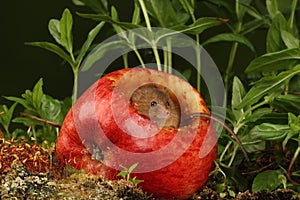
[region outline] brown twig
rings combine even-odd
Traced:
[[[0,115],[4,114],[5,112],[3,110],[1,113],[0,111]]]
[[[243,175],[247,175],[256,174],[261,172],[276,164],[275,162],[269,164],[265,166],[264,166],[259,169],[253,171],[245,172],[240,173]]]
[[[288,180],[293,183],[296,184],[296,183],[291,177],[292,169],[293,165],[297,158],[300,152],[300,148],[299,146],[294,154],[293,158],[292,159],[288,168],[287,175]]]
[[[295,94],[299,95],[300,93],[300,91],[296,91],[288,90],[287,93],[290,94]]]
[[[244,147],[237,136],[236,135],[228,126],[219,119],[212,116],[206,113],[201,113],[202,112],[198,113],[195,113],[191,115],[190,114],[190,118],[201,117],[206,117],[210,119],[211,119],[216,122],[223,126],[232,137],[233,137],[240,147],[247,161],[251,161],[250,160],[246,151]]]
[[[61,128],[61,125],[57,123],[42,119],[38,117],[28,114],[24,113],[20,113],[21,116],[27,117],[33,119],[42,123],[47,124],[54,127]]]

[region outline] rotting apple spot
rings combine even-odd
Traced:
[[[104,156],[101,149],[100,149],[98,145],[93,144],[92,147],[91,155],[91,159],[94,160],[102,161],[104,160]]]

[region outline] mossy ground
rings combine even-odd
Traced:
[[[1,191],[0,195],[0,199],[77,199],[107,199],[118,200],[122,199],[131,200],[158,200],[150,194],[143,192],[141,188],[126,180],[110,180],[97,176],[84,174],[83,172],[60,167],[58,163],[45,163],[45,157],[52,158],[48,160],[53,162],[55,156],[52,152],[40,147],[36,144],[31,145],[22,141],[13,140],[7,141],[2,140],[0,144],[1,149],[0,154],[0,164],[1,168],[0,173],[0,187]],[[202,199],[211,200],[227,199],[244,200],[281,200],[300,199],[300,195],[292,190],[287,189],[285,190],[281,189],[271,192],[264,191],[256,193],[252,193],[248,190],[243,192],[238,193],[235,197],[230,197],[230,195],[226,195],[222,198],[216,191],[216,182],[211,181],[190,198],[190,200]]]

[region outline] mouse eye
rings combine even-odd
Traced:
[[[168,100],[166,103],[167,106],[170,106],[170,104]]]
[[[157,102],[156,101],[152,101],[151,103],[151,107],[156,107],[157,106]]]

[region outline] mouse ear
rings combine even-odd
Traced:
[[[173,93],[170,89],[166,88],[164,88],[172,100],[179,106],[180,106],[179,101],[175,93]]]

